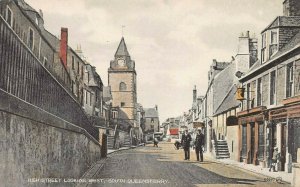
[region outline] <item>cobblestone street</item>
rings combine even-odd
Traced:
[[[184,161],[183,156],[183,149],[175,150],[173,144],[169,143],[160,143],[158,148],[148,145],[144,147],[140,147],[124,151],[120,151],[109,155],[105,162],[93,177],[96,179],[103,179],[104,182],[91,184],[88,186],[166,186],[230,186],[251,186],[255,185],[260,186],[291,186],[288,184],[280,184],[274,181],[266,182],[264,178],[253,173],[247,172],[222,164],[206,160],[202,163],[196,162],[195,153],[191,151],[191,161]],[[152,178],[152,182],[148,180]]]

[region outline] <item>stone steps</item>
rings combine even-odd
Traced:
[[[224,140],[219,140],[215,142],[214,147],[215,147],[216,159],[221,159],[230,158],[230,155],[227,142]]]

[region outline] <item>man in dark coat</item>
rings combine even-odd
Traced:
[[[185,156],[185,160],[189,160],[190,158],[190,143],[192,139],[190,133],[189,135],[188,130],[186,130],[184,134],[182,136],[181,144],[182,144],[184,151]]]
[[[199,128],[198,133],[196,136],[195,142],[196,154],[197,161],[199,161],[199,152],[200,154],[200,162],[203,162],[203,153],[204,139],[204,135],[203,135],[201,130]]]

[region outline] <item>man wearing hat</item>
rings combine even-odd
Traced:
[[[184,134],[183,133],[181,143],[182,145],[184,150],[185,158],[184,160],[189,160],[190,158],[190,143],[192,139],[190,133],[189,135],[188,130],[186,130]]]
[[[272,168],[273,172],[277,171],[275,170],[277,163],[277,162],[280,158],[280,155],[278,151],[278,147],[274,147],[273,156],[271,160],[269,171],[270,171],[270,173]]]
[[[200,162],[203,162],[203,152],[204,140],[204,136],[201,130],[202,129],[198,129],[198,135],[197,133],[195,141],[196,155],[197,161],[199,161],[199,152],[200,154]]]

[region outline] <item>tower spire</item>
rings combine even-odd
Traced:
[[[122,37],[116,52],[115,55],[115,57],[119,57],[130,56],[128,52],[127,47],[125,42],[124,37]]]

